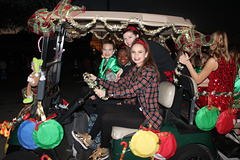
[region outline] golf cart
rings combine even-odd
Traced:
[[[30,29],[36,33],[44,36],[42,46],[41,58],[43,61],[41,74],[45,75],[46,80],[39,81],[37,95],[35,100],[31,106],[30,115],[33,118],[38,118],[39,121],[43,121],[41,115],[36,113],[39,108],[42,108],[47,118],[55,112],[58,116],[54,119],[60,124],[64,124],[75,111],[78,107],[82,105],[89,96],[94,93],[90,91],[83,96],[69,103],[67,111],[60,107],[63,103],[60,90],[60,80],[64,40],[71,41],[75,38],[80,38],[90,33],[103,40],[108,35],[112,36],[121,41],[121,37],[119,33],[130,24],[136,24],[147,38],[152,37],[152,40],[158,42],[167,47],[165,41],[171,37],[174,41],[177,36],[188,32],[193,26],[190,21],[180,17],[153,14],[137,13],[97,11],[85,11],[77,6],[72,6],[62,0],[52,13],[45,10],[38,10],[32,17],[33,21],[29,21]],[[162,82],[159,89],[160,95],[159,102],[163,111],[164,123],[160,131],[170,132],[175,136],[177,144],[177,149],[175,154],[170,159],[186,160],[187,159],[203,159],[201,160],[220,159],[214,143],[212,133],[199,130],[194,123],[195,109],[195,101],[197,97],[197,86],[194,80],[187,76],[180,74],[176,76],[178,83],[174,84],[166,82]],[[138,130],[118,127],[113,127],[112,138],[111,159],[146,159],[134,155],[128,145],[132,135]],[[13,127],[10,133],[8,142],[9,146],[7,150],[7,157],[14,155],[16,151],[29,152],[36,154],[39,159],[42,155],[47,155],[52,159],[61,159],[54,148],[46,149],[39,147],[30,151],[23,148],[18,140],[17,131],[23,121],[21,118]],[[50,52],[49,44],[52,39],[56,39],[55,44],[56,44],[54,56],[49,56]],[[123,141],[128,142],[124,152],[122,152],[124,147],[121,145]],[[101,32],[105,35],[99,36]],[[183,113],[183,106],[185,107]]]

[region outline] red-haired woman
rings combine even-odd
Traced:
[[[161,81],[168,81],[172,83],[173,83],[173,78],[175,66],[174,60],[171,57],[168,51],[163,47],[159,44],[150,40],[147,40],[147,42],[151,50],[152,55],[160,73]],[[138,38],[140,37],[140,33],[136,28],[132,26],[128,26],[123,32],[123,39],[125,44],[129,47],[131,47],[136,38]]]

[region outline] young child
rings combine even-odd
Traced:
[[[111,81],[114,81],[115,79],[115,77],[118,71],[121,67],[115,55],[114,56],[115,50],[115,45],[113,41],[109,40],[105,41],[104,40],[102,47],[102,54],[104,58],[103,59],[99,67],[99,72],[98,77],[101,78]]]
[[[113,41],[109,40],[107,40],[102,43],[102,54],[103,58],[99,67],[99,72],[98,77],[111,81],[115,80],[115,76],[118,71],[121,67],[115,55],[114,54],[115,49],[115,45]],[[81,125],[79,124],[75,125],[77,126],[82,126],[75,130],[81,130],[87,125],[89,129],[92,127],[96,119],[96,115],[104,104],[104,103],[108,102],[101,99],[94,95],[91,95],[85,102],[83,106],[79,106],[78,110],[80,110],[80,112],[83,108],[84,110],[88,115],[90,119],[89,118],[88,124],[81,122]],[[75,98],[79,100],[79,97],[84,97],[91,89],[87,86],[83,86],[80,90],[80,94]],[[71,147],[78,148],[72,141],[72,136],[68,134],[70,129],[66,129],[66,134],[68,142]],[[90,147],[94,148],[99,141],[98,140],[99,135],[98,137],[94,144]],[[78,122],[74,116],[75,120],[74,118],[73,122]],[[78,114],[80,113],[76,113],[76,115]],[[73,124],[75,127],[74,123]],[[71,132],[72,128],[70,131]]]
[[[31,63],[31,68],[33,72],[29,75],[27,81],[29,82],[27,86],[27,97],[23,100],[23,104],[24,102],[25,104],[33,102],[33,97],[31,92],[31,88],[34,87],[35,87],[39,84],[38,83],[40,76],[41,68],[43,61],[44,60],[38,59],[34,57]]]
[[[117,53],[117,58],[122,67],[130,66],[131,64],[130,60],[130,56],[128,52],[127,47],[128,46],[124,45],[120,47]]]
[[[116,126],[132,128],[138,128],[142,124],[145,119],[147,119],[154,129],[160,129],[162,121],[162,117],[159,112],[160,109],[158,103],[158,90],[160,79],[160,75],[157,68],[148,45],[145,40],[141,39],[137,39],[131,46],[131,58],[135,65],[130,69],[126,75],[117,82],[112,82],[105,80],[101,78],[98,79],[100,85],[102,85],[108,90],[95,89],[95,92],[98,97],[120,98],[124,98],[124,104],[120,106],[114,105],[104,105],[100,111],[97,119],[92,129],[89,134],[80,134],[72,130],[72,134],[75,140],[78,141],[86,150],[93,143],[92,139],[94,139],[101,130],[101,145],[99,145],[98,149],[94,151],[92,156],[90,156],[90,159],[106,159],[109,155],[109,151],[112,127],[112,126]],[[92,79],[96,79],[96,76],[92,75]]]
[[[119,71],[116,76],[115,81],[116,82],[121,78],[119,77],[124,77],[125,75],[128,71],[129,70],[133,67],[132,64],[130,60],[130,56],[128,52],[129,52],[126,45],[122,45],[124,46],[121,46],[119,50],[118,49],[117,58],[122,67]],[[121,70],[121,74],[120,72]]]
[[[173,83],[173,77],[175,74],[174,70],[176,66],[173,59],[171,57],[167,50],[164,47],[157,43],[150,40],[146,40],[151,50],[152,54],[153,57],[160,73],[161,81],[168,81],[172,83]],[[136,40],[135,39],[140,37],[140,33],[136,28],[132,26],[128,26],[123,32],[123,39],[125,44],[129,47],[131,47],[132,43]]]
[[[99,67],[99,72],[98,77],[101,78],[106,79],[104,80],[114,81],[116,77],[116,75],[118,71],[121,67],[115,55],[114,54],[115,50],[115,46],[114,42],[110,40],[107,40],[103,42],[102,47],[102,56],[104,57]],[[97,114],[97,113],[101,107],[103,100],[102,100],[98,98],[94,95],[92,95],[89,100],[86,101],[83,107],[88,114],[89,115],[93,114]],[[95,108],[94,106],[95,104]]]

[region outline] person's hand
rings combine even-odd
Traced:
[[[89,78],[93,80],[96,80],[98,78],[94,75],[92,74],[91,73]]]
[[[122,73],[123,73],[123,69],[121,68],[120,68],[116,75],[115,82],[119,82],[117,81],[119,80]]]
[[[109,68],[105,71],[105,75],[106,75],[111,72],[113,71]]]
[[[89,97],[91,100],[96,100],[96,96],[94,95],[93,95]]]
[[[181,55],[179,59],[179,62],[185,65],[190,62],[189,59],[190,59],[187,53],[186,53],[182,55]]]
[[[105,97],[106,93],[106,90],[102,89],[95,89],[94,91],[96,95],[100,98]]]
[[[35,77],[35,72],[32,73],[28,76],[32,78],[33,77]]]

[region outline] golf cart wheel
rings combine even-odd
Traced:
[[[190,144],[192,145],[187,145],[182,147],[177,150],[174,156],[169,159],[170,160],[211,160],[212,158],[210,150],[206,147],[202,145],[194,144]]]

